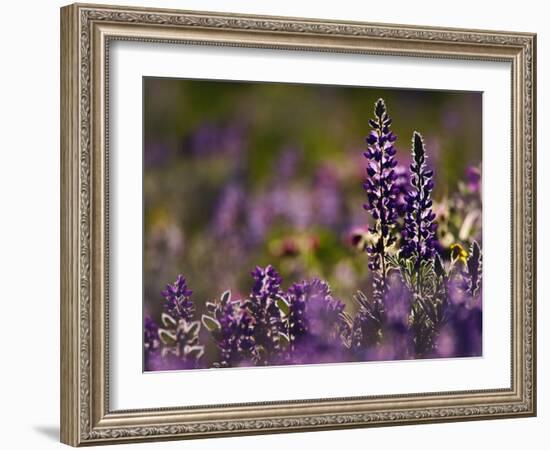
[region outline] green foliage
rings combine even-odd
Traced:
[[[211,332],[214,333],[220,330],[221,326],[219,322],[214,318],[207,315],[203,314],[202,318],[202,322],[207,329]]]
[[[290,312],[290,305],[288,301],[288,300],[281,296],[279,296],[276,301],[276,304],[280,311],[282,316],[286,318],[289,314]]]
[[[481,280],[482,260],[481,250],[477,241],[474,241],[471,247],[470,255],[467,261],[467,269],[469,276],[469,290],[471,295],[475,296],[477,293],[481,284]]]

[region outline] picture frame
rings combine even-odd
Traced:
[[[527,33],[424,27],[218,13],[75,4],[61,8],[61,442],[74,446],[173,439],[182,439],[424,423],[535,416],[536,409],[536,35]],[[112,132],[109,112],[111,45],[120,41],[166,45],[192,45],[294,52],[296,58],[305,53],[348,55],[381,55],[387,57],[408,57],[422,61],[437,60],[460,61],[470,65],[485,61],[510,64],[510,145],[511,165],[510,184],[510,323],[509,386],[494,388],[299,399],[222,404],[162,406],[136,409],[113,409],[111,405],[113,356],[110,352],[110,285],[116,275],[110,269],[110,186],[114,172],[110,166],[109,136]]]

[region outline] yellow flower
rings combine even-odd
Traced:
[[[466,264],[467,260],[468,253],[467,252],[460,244],[455,243],[450,246],[451,254],[451,258],[454,262],[459,261],[463,263],[464,264]]]

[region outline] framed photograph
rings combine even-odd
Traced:
[[[535,262],[536,35],[528,33],[454,29],[75,4],[61,9],[61,170],[62,174],[61,323],[61,441],[74,446],[99,444],[528,416],[536,415]]]

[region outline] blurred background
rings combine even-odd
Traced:
[[[482,93],[389,89],[273,83],[233,82],[144,78],[144,313],[156,317],[160,314],[162,302],[161,290],[181,273],[186,277],[200,316],[204,302],[217,298],[225,289],[231,289],[234,298],[247,296],[252,284],[250,273],[254,266],[272,264],[283,276],[283,288],[304,278],[321,277],[330,283],[334,295],[346,303],[348,312],[355,311],[351,297],[357,289],[367,290],[370,283],[366,254],[358,249],[356,239],[369,221],[368,213],[361,208],[366,198],[361,184],[366,174],[363,153],[375,102],[380,96],[385,100],[397,137],[397,160],[407,168],[410,163],[410,147],[413,130],[423,134],[429,157],[428,163],[435,171],[434,201],[453,196],[461,183],[467,182],[468,170],[481,165]]]

